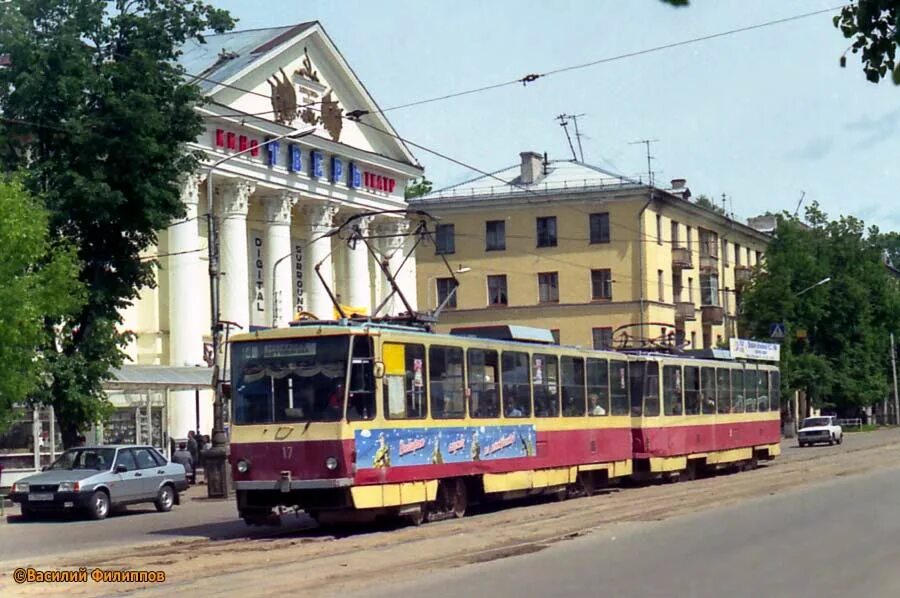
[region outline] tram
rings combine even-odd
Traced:
[[[232,412],[230,460],[240,516],[249,524],[274,523],[276,508],[300,508],[319,520],[335,516],[403,515],[418,523],[428,519],[462,517],[471,503],[539,494],[588,494],[610,481],[627,477],[689,478],[706,469],[729,466],[749,467],[779,454],[778,369],[770,365],[649,352],[600,351],[554,345],[550,332],[505,325],[437,334],[413,326],[365,320],[343,320],[298,322],[290,328],[255,331],[230,339]]]

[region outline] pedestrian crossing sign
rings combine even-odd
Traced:
[[[775,339],[783,339],[785,336],[785,327],[783,323],[773,323],[770,327],[770,338]]]

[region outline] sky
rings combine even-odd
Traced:
[[[900,180],[900,89],[888,80],[876,85],[866,82],[856,55],[848,54],[848,68],[839,68],[839,58],[850,44],[830,22],[835,12],[623,59],[471,95],[386,112],[400,136],[488,172],[518,163],[521,151],[547,152],[552,160],[573,158],[565,134],[555,117],[561,113],[578,114],[585,162],[625,175],[647,177],[646,146],[631,142],[651,138],[652,167],[659,187],[674,178],[685,178],[694,196],[728,197],[728,209],[741,219],[767,211],[794,210],[804,192],[804,205],[816,200],[830,216],[853,215],[883,230],[900,230],[900,210],[895,209]],[[382,109],[556,69],[837,6],[838,0],[693,0],[689,8],[675,8],[656,0],[502,0],[410,1],[272,0],[254,4],[240,0],[210,0],[239,18],[237,29],[278,26],[318,19]],[[436,189],[478,176],[475,172],[421,150],[412,149]]]

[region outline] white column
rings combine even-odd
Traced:
[[[347,291],[345,303],[354,307],[366,308],[366,314],[372,314],[369,266],[369,253],[364,241],[357,240],[354,248],[345,244],[347,254],[346,265],[346,287]],[[369,233],[369,226],[371,222],[371,217],[358,218],[352,223],[358,226],[362,235],[366,237]]]
[[[181,198],[185,208],[185,219],[169,227],[168,232],[168,270],[169,292],[168,302],[169,316],[169,335],[168,342],[169,364],[177,367],[192,366],[204,363],[203,339],[210,327],[211,319],[210,314],[204,310],[205,302],[196,300],[197,294],[208,293],[208,275],[200,258],[207,253],[199,250],[205,243],[201,241],[199,215],[199,177],[191,176],[184,181]],[[194,391],[177,391],[170,394],[171,425],[170,434],[175,438],[186,438],[188,430],[195,427],[196,418]]]
[[[247,243],[247,218],[250,196],[255,188],[254,183],[244,180],[228,181],[218,189],[221,198],[219,215],[220,229],[219,243],[220,265],[220,305],[221,319],[239,324],[246,331],[249,325],[249,274],[248,270],[249,258]]]
[[[291,262],[292,248],[290,231],[291,227],[291,210],[297,199],[297,194],[283,192],[276,195],[265,198],[266,215],[265,246],[265,288],[269,291],[270,303],[268,310],[271,324],[275,327],[284,327],[293,319],[294,311]]]
[[[334,293],[334,280],[331,256],[331,237],[320,238],[331,229],[337,209],[336,203],[310,203],[303,206],[305,235],[308,243],[303,265],[304,289],[306,296],[306,311],[313,313],[320,319],[333,319],[334,309],[327,292],[314,270],[315,265],[321,263],[320,272]]]
[[[382,223],[378,230],[378,234],[383,237],[381,243],[383,259],[387,260],[391,272],[401,284],[403,277],[400,267],[405,255],[404,249],[406,236],[409,229],[408,221],[393,220]],[[396,315],[406,310],[398,295],[394,295],[382,311],[387,315]],[[379,275],[381,279],[381,285],[382,295],[379,299],[379,303],[385,299],[392,291],[392,287],[389,281],[379,268]],[[400,284],[402,290],[407,290]]]

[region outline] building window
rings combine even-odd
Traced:
[[[662,233],[663,224],[662,226],[662,216],[658,214],[656,216],[656,231],[657,243],[661,246],[663,242]]]
[[[486,221],[486,250],[489,251],[505,250],[505,221],[502,220]]]
[[[718,283],[719,285],[718,275],[709,275],[703,274],[700,276],[701,298],[701,305],[715,306],[719,305],[718,299],[719,291]]]
[[[686,246],[689,251],[693,250],[692,249],[692,233],[693,231],[691,226],[686,226]]]
[[[436,254],[451,254],[455,253],[455,226],[452,224],[438,224],[436,231]]]
[[[450,294],[454,288],[458,288],[458,281],[453,278],[439,278],[436,280],[437,300],[437,306],[441,305],[450,295],[450,299],[446,305],[447,308],[457,308],[457,295],[456,291],[451,297]]]
[[[682,302],[683,292],[683,283],[682,274],[680,270],[673,270],[672,280],[673,292],[673,302],[675,303]]]
[[[610,243],[609,213],[595,213],[590,215],[590,244],[606,243]]]
[[[722,238],[722,249],[721,251],[723,266],[729,266],[728,251],[728,244],[726,240]]]
[[[611,269],[596,269],[591,271],[591,278],[592,300],[612,300],[611,277]]]
[[[488,305],[508,305],[507,292],[507,279],[506,275],[489,275],[487,278],[488,292]]]
[[[670,225],[671,231],[671,239],[672,247],[679,247],[680,238],[679,231],[679,222],[672,220]]]
[[[610,349],[612,346],[612,327],[599,327],[592,329],[593,348],[596,350],[601,350]]]
[[[692,330],[691,335],[691,341],[690,348],[692,349],[696,349],[700,347],[697,347],[696,336],[696,332]]]
[[[664,277],[664,270],[658,270],[658,296],[660,302],[665,302]]]
[[[559,345],[561,344],[560,338],[560,329],[551,329],[551,333],[553,337],[554,340],[554,344]]]
[[[758,265],[760,264],[762,258],[762,254],[760,251],[756,251],[755,254],[756,261],[755,264]]]
[[[689,276],[688,281],[688,300],[690,303],[694,303],[694,291],[693,278]]]
[[[550,217],[540,217],[536,218],[537,247],[555,247],[557,244],[557,224],[555,215]]]
[[[558,272],[550,272],[548,273],[538,273],[539,299],[539,303],[555,303],[559,301]]]
[[[741,257],[741,248],[739,244],[734,244],[734,260],[735,266],[741,266],[742,262]]]
[[[699,229],[700,251],[701,257],[705,257],[718,258],[718,236],[715,232],[704,229]]]

